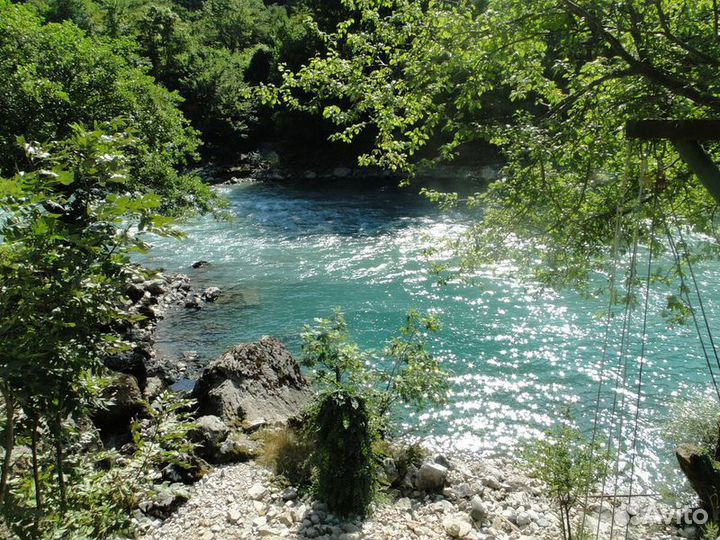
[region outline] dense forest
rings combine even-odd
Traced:
[[[167,494],[202,475],[203,462],[195,456],[193,403],[169,392],[142,406],[125,447],[107,448],[87,434],[116,381],[107,361],[133,349],[132,331],[148,317],[127,299],[134,285],[154,275],[131,261],[148,251],[152,236],[180,237],[182,221],[202,214],[228,220],[227,202],[199,171],[208,166],[331,168],[343,164],[383,171],[409,185],[441,164],[482,162],[481,152],[498,161],[499,177],[481,187],[471,184],[462,194],[425,188],[422,194],[445,209],[464,209],[474,220],[460,238],[451,238],[452,262],[432,267],[440,282],[506,259],[525,269],[524,278],[609,299],[610,306],[643,307],[635,265],[597,290],[598,277],[610,276],[612,263],[644,246],[652,256],[675,261],[645,278],[674,288],[663,314],[673,323],[685,323],[695,315],[688,293],[693,262],[717,257],[720,133],[694,135],[627,137],[627,123],[642,120],[702,121],[716,118],[720,108],[720,12],[715,0],[421,0],[0,0],[0,380],[3,448],[0,499],[4,522],[0,531],[23,538],[101,538],[135,534],[133,517],[145,502]],[[341,313],[303,332],[303,360],[321,396],[308,414],[320,434],[314,489],[336,501],[340,513],[367,510],[377,483],[375,469],[393,405],[421,408],[446,400],[448,374],[426,348],[426,336],[440,327],[434,319],[413,311],[382,357],[392,360],[390,372],[368,368],[367,357],[351,342]],[[597,481],[594,440],[564,468],[577,468],[574,478],[539,475],[547,480],[588,486]],[[340,459],[334,450],[337,417],[354,426],[356,448]],[[697,234],[692,255],[683,239],[675,246],[671,230]],[[700,493],[701,503],[718,518],[718,503]],[[357,475],[358,490],[344,487],[346,469]],[[562,531],[571,538],[569,510]]]

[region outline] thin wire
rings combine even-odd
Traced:
[[[617,432],[617,450],[615,459],[612,501],[616,503],[618,496],[620,460],[622,449],[622,437],[625,420],[625,407],[627,382],[628,362],[628,343],[629,325],[631,317],[630,300],[637,270],[637,256],[639,240],[639,220],[636,218],[633,236],[633,252],[631,260],[629,281],[627,289],[626,318],[622,333],[620,356],[622,363],[622,378],[616,379],[615,396],[616,402],[621,379],[623,388]],[[647,159],[643,153],[641,169],[638,181],[638,206],[641,204],[644,192],[644,184]],[[615,525],[616,504],[613,504],[612,508],[609,538],[612,539]],[[613,406],[613,418],[616,410]]]
[[[595,422],[593,428],[593,437],[596,437],[599,418],[600,399],[602,390],[602,383],[605,377],[605,361],[607,357],[608,341],[608,336],[610,329],[610,319],[613,302],[612,290],[608,308],[608,318],[606,326],[606,338],[603,349],[603,360],[597,398],[595,402]],[[616,226],[614,243],[615,259],[613,263],[613,275],[615,276],[619,262],[619,252],[621,219],[620,202],[618,201],[615,225]],[[617,404],[617,393],[618,383],[616,378],[613,400],[612,411],[610,415],[611,426],[608,432],[608,438],[605,448],[605,453],[609,453],[612,443],[613,426]],[[627,183],[630,178],[630,157],[632,146],[632,142],[628,140],[625,144],[625,170],[622,183]],[[602,485],[600,489],[600,504],[602,505],[605,495],[605,486],[607,485],[608,471],[603,469]],[[625,334],[625,330],[628,320],[629,302],[625,307],[623,318],[623,337]],[[598,520],[594,538],[600,538],[600,520]],[[581,526],[584,527],[587,513],[583,513],[583,521]],[[619,369],[622,355],[618,359],[618,367]],[[632,280],[627,285],[632,286]],[[587,509],[587,495],[585,505]],[[613,291],[615,282],[613,278]]]
[[[701,312],[715,359],[719,370],[720,370],[720,358],[718,357],[718,353],[712,334],[698,285],[690,258],[687,244],[684,239],[680,227],[675,223],[679,236],[681,242],[682,242],[684,254],[693,283]]]
[[[621,226],[621,205],[619,200],[616,209],[616,216],[612,255],[612,270],[608,282],[609,297],[606,316],[602,355],[599,368],[600,376],[598,383],[595,405],[593,427],[590,447],[591,453],[591,457],[594,457],[595,445],[597,438],[602,390],[605,379],[605,369],[608,353],[609,338],[616,287],[617,269],[619,262],[619,249]],[[590,496],[591,486],[588,485],[585,493],[584,508],[587,508]],[[587,512],[583,512],[580,530],[584,532],[586,523]]]
[[[697,318],[695,310],[691,302],[681,266],[681,260],[667,222],[667,218],[663,218],[664,226],[669,243],[674,256],[681,282],[681,294],[685,295],[702,349],[711,378],[714,387],[719,401],[720,401],[720,391],[712,368],[712,364],[706,349],[705,342],[703,338]]]
[[[641,407],[642,385],[644,370],[644,364],[647,339],[647,327],[651,281],[651,277],[653,257],[653,245],[655,238],[655,224],[658,202],[657,194],[654,194],[654,199],[653,210],[650,229],[650,238],[646,281],[645,286],[646,291],[645,298],[641,343],[641,348],[639,360],[637,394],[631,451],[631,460],[628,499],[627,505],[631,505],[633,494],[635,467],[635,463],[637,452],[637,441],[640,407]],[[625,540],[629,539],[630,519],[627,520],[625,534]]]

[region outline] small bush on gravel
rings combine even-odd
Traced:
[[[368,410],[364,399],[345,390],[339,390],[333,393],[326,393],[319,402],[314,416],[317,474],[315,487],[317,496],[326,502],[330,510],[340,515],[365,514],[373,495],[375,479],[372,447],[373,435],[371,431]]]
[[[564,540],[582,539],[584,533],[582,525],[576,526],[574,534],[571,512],[578,500],[597,484],[607,473],[607,455],[598,444],[590,445],[580,430],[573,426],[569,412],[565,412],[561,421],[545,433],[545,438],[534,443],[526,450],[525,457],[531,474],[546,484],[547,494],[557,505],[562,535]]]
[[[303,431],[290,427],[285,427],[266,433],[263,442],[263,452],[259,459],[261,464],[272,469],[277,475],[281,475],[293,486],[302,489],[310,486],[312,477],[312,465],[313,443]]]
[[[308,413],[307,430],[315,446],[315,462],[317,469],[314,481],[315,492],[335,512],[341,514],[356,513],[362,515],[366,513],[374,491],[380,480],[378,465],[381,455],[373,451],[373,446],[391,430],[391,413],[399,402],[419,410],[430,404],[442,403],[446,398],[448,389],[448,373],[442,369],[439,361],[427,349],[427,333],[439,330],[439,324],[432,315],[424,316],[412,309],[398,336],[387,343],[381,357],[362,350],[350,340],[346,322],[341,312],[337,310],[332,319],[318,319],[314,327],[306,326],[302,335],[303,340],[302,361],[311,370],[319,391]]]

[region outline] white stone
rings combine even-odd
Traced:
[[[253,485],[248,491],[248,496],[254,500],[258,500],[263,498],[267,492],[267,488],[263,485],[258,483]]]

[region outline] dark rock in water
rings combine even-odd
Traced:
[[[131,283],[128,287],[126,291],[126,295],[133,303],[137,303],[144,297],[145,291],[140,285],[135,283]]]
[[[149,292],[153,296],[160,296],[166,293],[168,289],[168,285],[165,279],[159,278],[146,282],[144,285],[145,290]]]
[[[214,302],[221,294],[221,290],[216,287],[209,287],[203,291],[202,295],[202,299],[206,302]]]
[[[197,269],[206,267],[210,266],[210,262],[204,260],[200,260],[192,264],[192,268]]]
[[[197,310],[201,309],[202,303],[202,299],[198,296],[192,296],[187,299],[184,304],[184,307],[188,309],[197,309]]]
[[[290,418],[297,416],[307,404],[312,394],[311,388],[302,375],[298,364],[283,344],[274,339],[264,338],[257,342],[238,345],[215,360],[204,370],[197,382],[193,394],[197,401],[200,414],[219,416],[227,425],[239,425],[248,431],[267,425],[285,424]]]
[[[95,410],[91,415],[93,422],[98,428],[104,443],[112,440],[112,447],[122,443],[124,439],[130,437],[130,425],[133,419],[141,415],[145,409],[143,396],[136,379],[131,375],[120,373],[114,376],[113,380],[100,394],[101,399],[110,401],[107,407]]]

